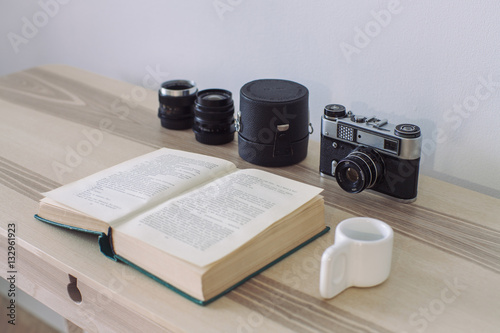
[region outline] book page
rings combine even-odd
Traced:
[[[47,197],[93,217],[111,224],[116,221],[140,209],[145,209],[176,196],[192,188],[219,177],[235,169],[235,164],[222,159],[171,149],[163,148],[135,158],[44,194]]]
[[[198,266],[203,267],[220,259],[236,249],[278,220],[289,214],[319,194],[322,189],[259,170],[249,169],[234,172],[193,191],[173,199],[118,226],[116,230],[137,238],[161,250]]]

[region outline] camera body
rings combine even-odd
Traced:
[[[325,108],[322,124],[320,162],[320,172],[322,176],[334,176],[341,188],[350,193],[359,193],[365,189],[369,189],[389,196],[399,201],[410,202],[416,200],[422,139],[419,126],[411,124],[404,124],[394,125],[383,119],[354,115],[351,111],[347,112],[344,106],[336,104],[329,104]]]

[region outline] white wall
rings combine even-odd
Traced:
[[[346,105],[356,113],[386,117],[393,123],[412,122],[423,128],[424,146],[421,172],[439,178],[486,193],[500,197],[500,176],[496,167],[500,161],[500,116],[498,109],[500,98],[500,4],[496,0],[476,2],[462,0],[428,1],[303,1],[293,0],[265,1],[226,0],[158,1],[111,1],[41,0],[37,1],[3,1],[0,7],[0,75],[47,63],[64,63],[141,85],[149,72],[156,72],[159,81],[177,78],[194,79],[202,89],[218,87],[232,90],[237,104],[240,86],[251,80],[261,78],[282,78],[296,81],[309,87],[311,118],[316,131],[312,138],[319,140],[320,119],[324,105],[335,102]],[[153,86],[150,79],[145,85]]]

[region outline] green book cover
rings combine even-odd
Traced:
[[[108,234],[103,233],[71,226],[45,219],[37,215],[33,215],[37,220],[60,227],[93,234],[98,235],[98,242],[101,253],[112,260],[116,261],[120,261],[132,267],[142,273],[146,275],[194,303],[201,305],[206,305],[213,302],[221,297],[267,269],[305,246],[326,233],[331,229],[327,226],[323,230],[306,241],[300,244],[294,248],[243,279],[217,295],[207,300],[201,300],[194,297],[177,288],[145,270],[140,267],[140,264],[132,262],[122,257],[114,252],[110,238],[112,236],[111,229],[108,230]]]

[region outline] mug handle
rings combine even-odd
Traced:
[[[323,298],[332,298],[351,286],[349,276],[349,265],[350,243],[347,241],[340,241],[326,249],[322,256],[320,274],[320,293]]]

